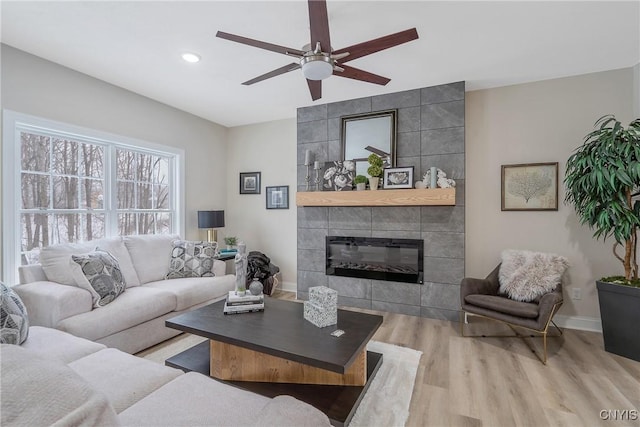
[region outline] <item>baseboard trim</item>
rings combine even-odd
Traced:
[[[281,290],[287,292],[297,292],[297,283],[295,282],[285,282],[283,281],[281,285],[282,285],[280,289]]]
[[[583,330],[585,331],[598,332],[602,333],[602,326],[600,318],[596,318],[577,316],[572,316],[556,315],[554,317],[554,321],[558,326],[569,329]]]

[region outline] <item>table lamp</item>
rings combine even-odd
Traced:
[[[225,226],[224,215],[223,209],[218,211],[198,211],[198,228],[207,229],[207,240],[210,242],[217,242],[217,232],[216,228],[220,228]]]

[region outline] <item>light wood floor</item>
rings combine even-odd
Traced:
[[[374,340],[409,347],[423,352],[416,379],[407,426],[616,426],[640,426],[640,363],[604,351],[601,334],[566,329],[560,338],[548,338],[548,361],[545,367],[520,338],[484,338],[460,337],[459,323],[367,310],[357,310],[383,315],[383,324],[374,336]],[[496,322],[470,317],[470,323],[465,326],[465,334],[473,333],[491,335],[507,333],[511,330]],[[633,420],[601,420],[600,410],[636,410],[637,418]],[[276,291],[275,297],[290,300],[296,299],[294,293]],[[537,350],[541,349],[542,339],[530,339]]]

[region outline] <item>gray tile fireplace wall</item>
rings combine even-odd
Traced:
[[[456,206],[382,207],[299,207],[297,214],[297,298],[307,300],[309,287],[324,285],[337,290],[340,305],[372,309],[440,319],[458,320],[459,298],[459,283],[464,276],[465,140],[465,98],[464,81],[449,84],[365,98],[301,108],[297,109],[297,179],[298,191],[305,191],[306,168],[304,164],[305,150],[310,149],[315,155],[315,160],[322,162],[340,159],[341,116],[392,109],[398,109],[397,166],[414,166],[415,180],[420,179],[430,166],[436,166],[456,181]],[[327,235],[343,236],[424,239],[424,285],[325,275],[325,239]]]

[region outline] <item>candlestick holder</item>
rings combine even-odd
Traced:
[[[311,176],[310,175],[310,164],[306,164],[306,174],[305,179],[306,187],[306,191],[309,191],[310,187]]]
[[[314,182],[316,186],[316,191],[320,191],[321,189],[320,185],[321,181],[320,176],[320,168],[316,169],[314,167],[316,175],[314,181]]]

